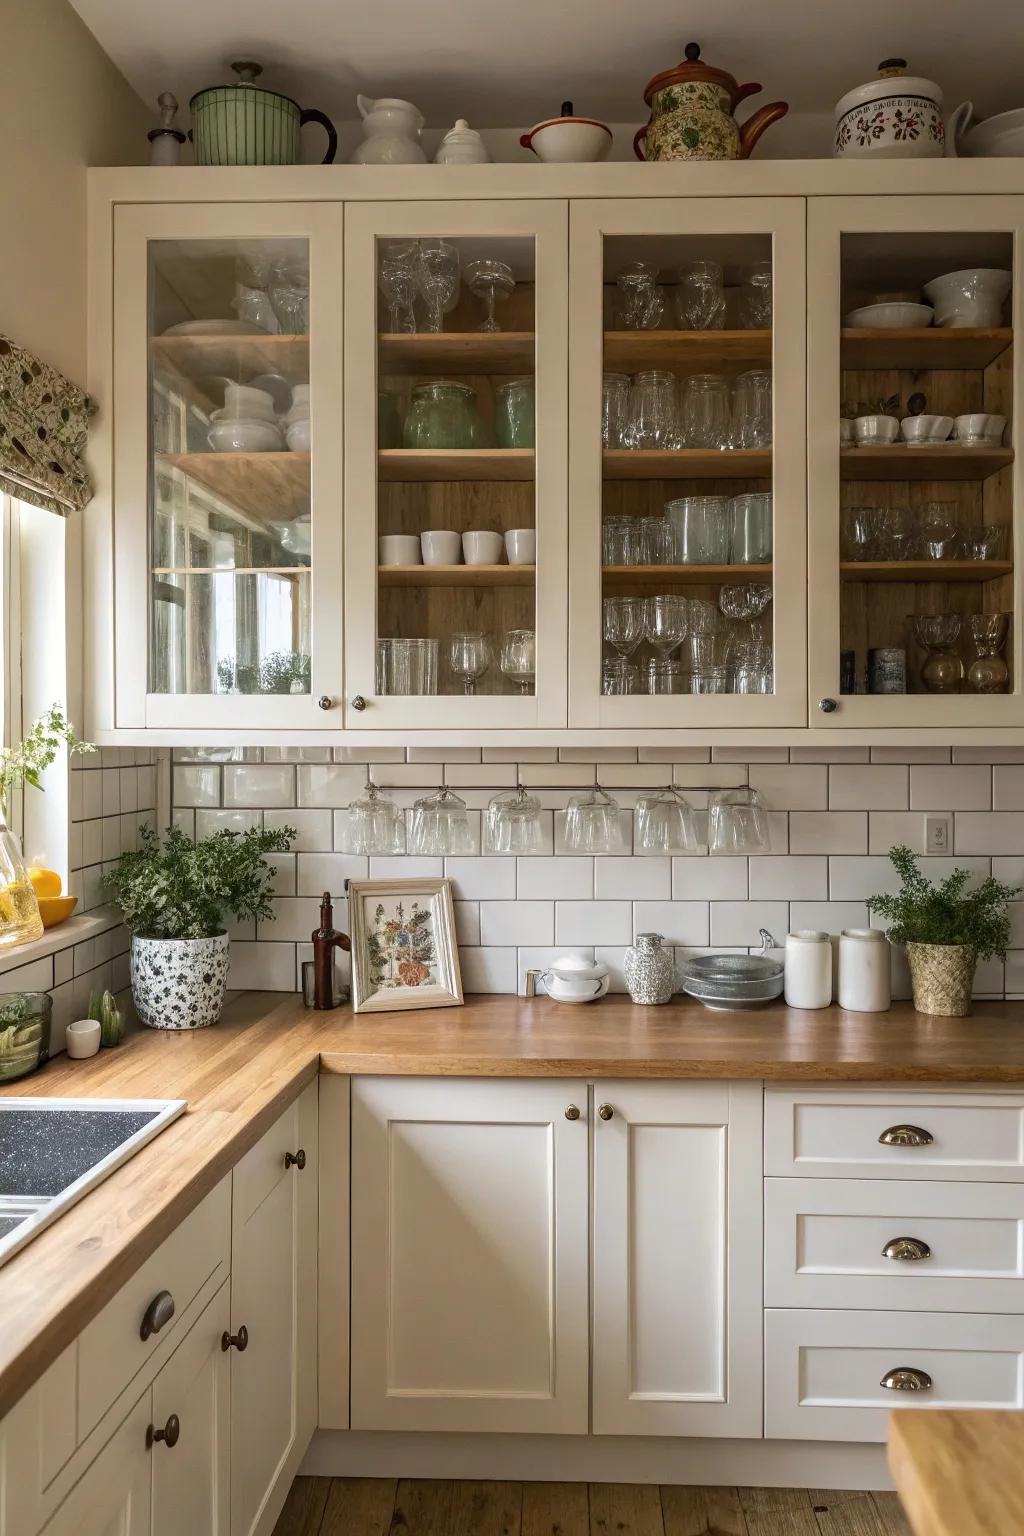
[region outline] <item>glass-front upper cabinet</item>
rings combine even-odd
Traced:
[[[800,199],[582,201],[571,209],[570,724],[574,726],[786,726],[805,722],[804,202]]]
[[[114,378],[116,722],[118,726],[317,728],[334,718],[323,711],[341,703],[341,211],[327,206],[120,206],[115,212]]]
[[[375,729],[560,727],[566,724],[567,209],[563,203],[497,202],[365,204],[346,209],[346,726]]]
[[[1020,494],[1014,456],[1019,407],[1014,338],[1021,302],[1020,236],[1024,219],[1024,198],[992,196],[814,199],[809,208],[810,687],[811,725],[921,727],[1020,725],[1024,719],[1018,553]]]

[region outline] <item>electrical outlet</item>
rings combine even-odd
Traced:
[[[924,854],[929,855],[948,855],[952,848],[952,825],[950,816],[930,815],[925,817]]]

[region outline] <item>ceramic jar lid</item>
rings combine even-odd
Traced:
[[[908,76],[906,60],[897,58],[883,60],[879,65],[877,78],[850,90],[836,103],[834,114],[837,121],[852,109],[863,107],[875,101],[895,96],[910,96],[927,99],[940,109],[944,99],[941,87],[935,82],[922,77]]]
[[[673,68],[657,75],[648,83],[644,93],[644,101],[650,106],[655,94],[670,86],[693,82],[708,82],[724,90],[730,95],[732,108],[745,98],[760,91],[762,85],[751,83],[740,86],[733,75],[700,62],[700,45],[692,41],[685,47],[685,60]]]

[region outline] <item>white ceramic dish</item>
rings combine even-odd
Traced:
[[[536,154],[541,161],[552,163],[596,162],[606,159],[612,144],[612,132],[605,124],[597,120],[573,117],[561,117],[539,123],[520,137],[521,146]]]
[[[307,517],[290,522],[272,521],[269,525],[276,534],[283,548],[291,553],[301,557],[309,557],[311,553],[311,520]]]
[[[287,426],[286,439],[288,450],[295,452],[309,452],[311,443],[311,425],[308,416],[293,421]]]
[[[179,323],[166,329],[162,334],[166,336],[212,336],[227,337],[245,335],[264,335],[268,334],[265,328],[253,322],[242,320],[218,319],[194,320]]]
[[[938,415],[922,414],[902,419],[900,425],[901,433],[904,441],[913,446],[933,445],[944,442],[949,438],[953,428],[953,418]]]
[[[1007,111],[980,121],[974,119],[973,103],[967,101],[958,106],[949,117],[948,132],[955,142],[956,152],[963,157],[1024,157],[1024,108]]]
[[[845,326],[853,328],[872,328],[893,329],[930,327],[933,322],[934,312],[931,306],[908,302],[884,302],[856,308],[845,316]]]
[[[1003,269],[978,268],[960,270],[938,276],[924,285],[924,293],[935,305],[935,325],[952,328],[975,327],[998,327],[1001,322],[1004,303],[1010,291],[1013,274]]]
[[[895,417],[879,414],[874,414],[855,418],[853,422],[854,438],[856,446],[870,446],[889,445],[895,443],[900,434],[900,423]]]
[[[225,418],[215,422],[208,432],[208,443],[215,452],[258,452],[281,451],[283,437],[275,424],[263,420],[239,418]]]
[[[992,413],[968,413],[956,417],[954,425],[954,436],[957,441],[967,446],[1001,446],[1007,420],[1005,416]]]
[[[258,419],[275,422],[275,406],[273,396],[268,392],[261,389],[230,382],[225,388],[225,399],[223,416],[238,419]]]

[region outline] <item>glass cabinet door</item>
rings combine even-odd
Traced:
[[[805,670],[804,283],[804,205],[801,199],[583,201],[572,208],[570,440],[570,724],[576,726],[797,726],[806,720]]]
[[[118,208],[115,231],[115,532],[118,725],[317,728],[331,722],[323,707],[340,704],[341,478],[341,213],[337,208],[208,206]]]
[[[566,621],[567,211],[563,203],[496,202],[360,205],[346,209],[346,726],[375,729],[439,727],[556,727],[566,725]]]
[[[809,209],[810,621],[811,725],[921,727],[1020,725],[1024,711],[1020,663],[1020,592],[1016,564],[1019,491],[1013,451],[1019,405],[1013,342],[1021,292],[1020,245],[1024,198],[942,197],[813,199]]]

